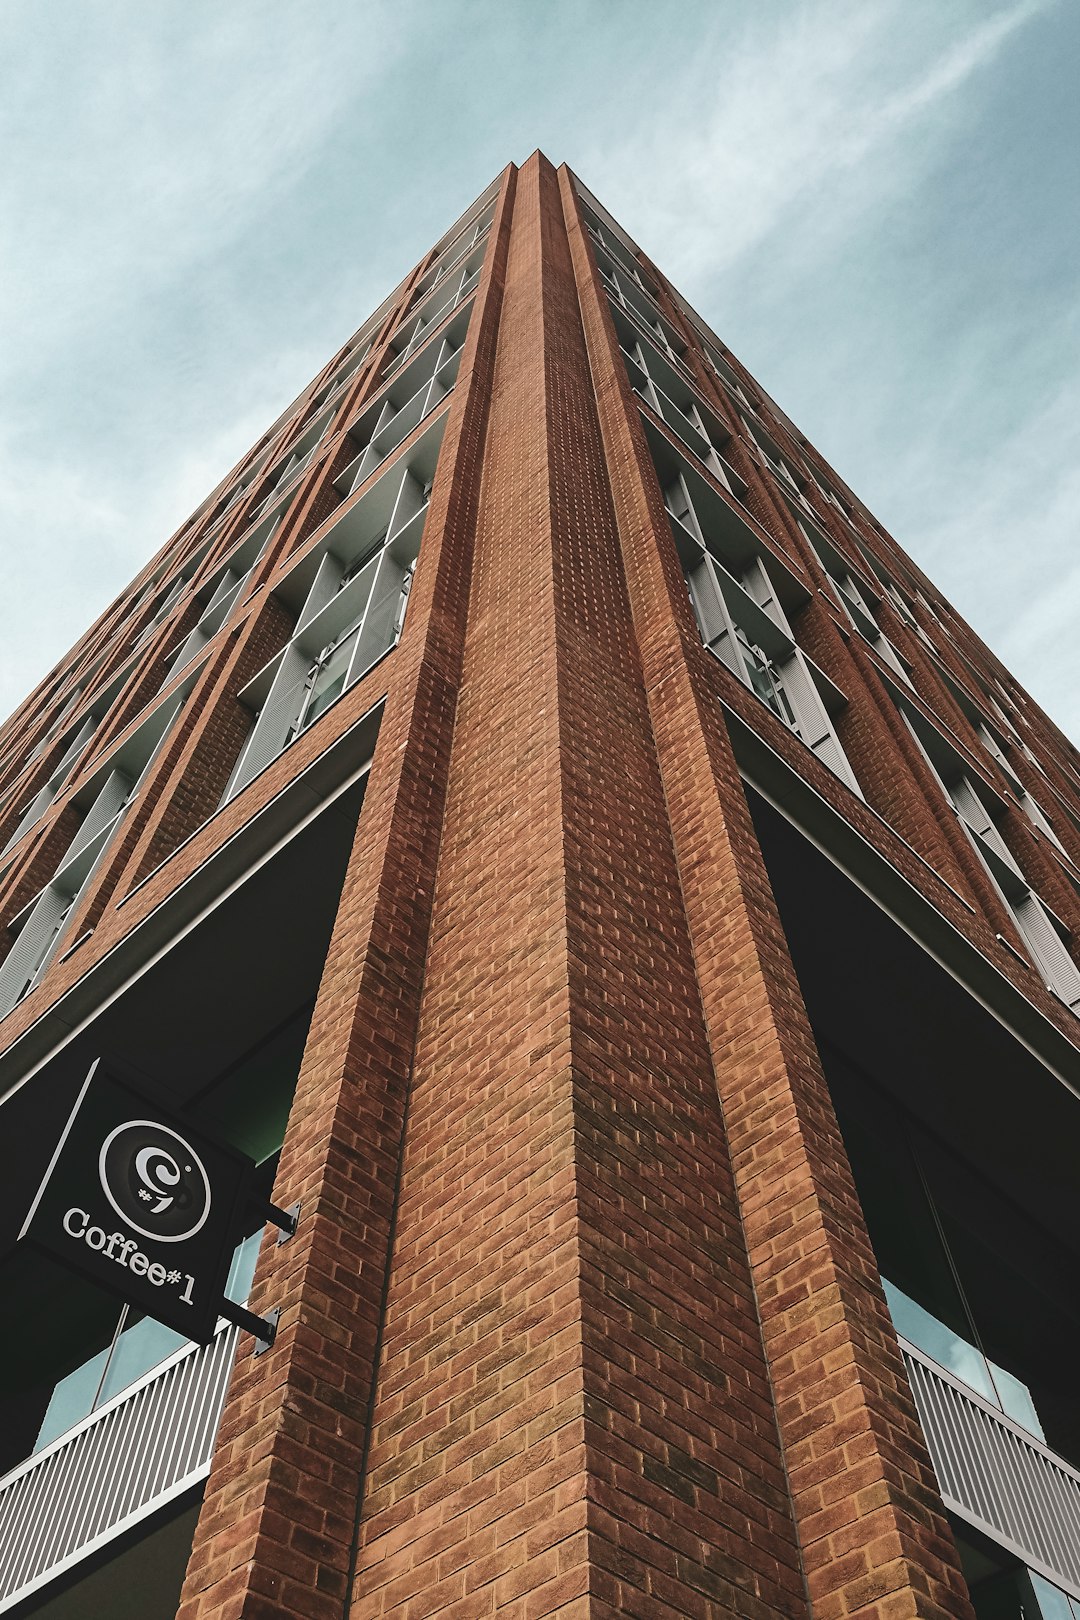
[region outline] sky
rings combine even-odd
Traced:
[[[1080,246],[1080,9],[1075,0],[545,0],[181,0],[0,0],[0,619],[0,715],[11,711],[422,254],[500,170],[538,147],[582,178],[1055,720],[1080,741],[1080,547],[1080,318],[1075,289]]]

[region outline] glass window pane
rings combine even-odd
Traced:
[[[1075,1290],[1067,1285],[1075,1270],[1075,1257],[1051,1231],[1035,1226],[1021,1209],[942,1146],[929,1140],[919,1151],[948,1245],[973,1317],[979,1341],[991,1363],[1004,1409],[1018,1422],[1075,1465],[1080,1458],[1080,1402],[1077,1398],[1076,1347],[1080,1339],[1080,1313]]]
[[[234,1252],[225,1289],[226,1296],[237,1304],[246,1304],[251,1287],[263,1231],[261,1225],[258,1230],[241,1240]]]
[[[984,1358],[980,1352],[902,1292],[883,1278],[883,1284],[892,1317],[898,1333],[981,1395],[995,1407],[1000,1404]]]
[[[1061,1590],[1036,1572],[1029,1569],[1027,1573],[1036,1597],[1043,1620],[1074,1620],[1068,1596]]]
[[[901,1291],[968,1343],[975,1340],[919,1170],[912,1155],[905,1119],[889,1098],[871,1086],[832,1046],[823,1051],[830,1086],[844,1140],[880,1270]]]
[[[113,1296],[26,1245],[16,1247],[5,1263],[5,1287],[11,1325],[5,1344],[3,1384],[0,1388],[0,1475],[84,1418],[90,1411],[122,1311]]]
[[[109,1355],[110,1348],[106,1347],[60,1380],[55,1386],[41,1425],[34,1447],[36,1453],[87,1415],[93,1408],[96,1396]]]
[[[775,694],[771,678],[764,663],[740,626],[736,625],[736,632],[744,665],[752,690],[778,713]]]
[[[350,635],[334,649],[316,674],[302,719],[301,730],[310,724],[335,701],[343,689],[353,648],[355,637]]]
[[[101,1405],[122,1391],[189,1341],[183,1336],[148,1317],[144,1317],[125,1329],[119,1336],[111,1357],[97,1404]]]
[[[1045,1436],[1037,1415],[1030,1391],[1026,1385],[1013,1375],[993,1362],[988,1362],[1002,1408],[1014,1421],[1044,1442]]]
[[[404,616],[404,611],[411,575],[388,560],[367,612],[353,677],[355,680],[393,645]]]

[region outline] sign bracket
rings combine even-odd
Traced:
[[[278,1246],[294,1236],[297,1228],[301,1206],[299,1200],[285,1210],[268,1200],[264,1205],[267,1221],[279,1228],[277,1242]]]
[[[278,1308],[273,1309],[266,1317],[261,1317],[225,1297],[221,1302],[218,1309],[221,1316],[241,1329],[251,1334],[258,1341],[254,1354],[259,1355],[271,1347],[275,1340],[280,1312]]]

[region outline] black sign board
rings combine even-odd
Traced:
[[[187,1337],[205,1343],[212,1339],[234,1246],[250,1191],[251,1161],[209,1140],[95,1063],[83,1086],[19,1234]]]

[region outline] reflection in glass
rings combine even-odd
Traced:
[[[1042,1620],[1076,1620],[1080,1610],[1080,1605],[1069,1598],[1065,1592],[1033,1570],[1028,1569],[1026,1573],[1036,1596]]]
[[[59,1435],[78,1422],[93,1409],[111,1351],[110,1345],[56,1382],[34,1446],[35,1452],[40,1450]]]
[[[352,651],[354,638],[350,635],[337,645],[318,669],[314,677],[299,725],[297,730],[303,730],[317,718],[341,693],[344,687]]]
[[[188,1342],[184,1336],[146,1316],[124,1306],[111,1344],[71,1371],[55,1385],[33,1449],[40,1450],[158,1366]],[[242,1239],[234,1249],[225,1289],[226,1296],[239,1304],[245,1304],[250,1289],[262,1234],[262,1227]]]
[[[981,1395],[994,1406],[1001,1406],[985,1360],[979,1351],[883,1277],[883,1285],[892,1318],[898,1333]]]
[[[117,1337],[95,1406],[103,1404],[128,1387],[187,1343],[184,1336],[148,1317],[136,1318],[137,1313],[128,1310],[126,1325]]]

